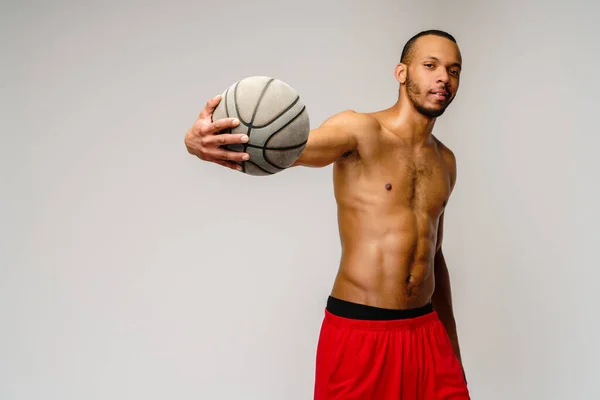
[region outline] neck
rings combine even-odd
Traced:
[[[428,117],[420,113],[409,100],[403,95],[393,106],[388,109],[391,119],[390,123],[393,130],[396,134],[416,145],[427,143],[431,138],[436,119],[432,117]]]

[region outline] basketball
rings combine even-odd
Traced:
[[[275,78],[259,76],[255,76],[246,78],[234,83],[223,92],[221,101],[213,112],[212,121],[227,118],[238,118],[240,123],[237,127],[218,133],[222,134],[247,134],[249,138],[248,142],[243,144],[233,144],[222,146],[231,151],[244,152],[250,154],[250,160],[239,162],[242,167],[242,172],[250,175],[263,176],[275,174],[291,166],[299,157],[306,145],[310,129],[309,117],[305,105],[296,90],[284,82]]]

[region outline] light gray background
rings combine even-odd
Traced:
[[[0,215],[0,396],[2,400],[47,399],[309,399],[312,395],[314,356],[324,305],[339,261],[339,247],[330,169],[293,169],[268,178],[251,177],[197,160],[186,153],[182,137],[208,99],[238,79],[256,74],[281,78],[299,91],[308,107],[313,127],[343,109],[370,111],[392,105],[398,92],[392,73],[404,42],[419,30],[433,28],[447,29],[459,40],[465,63],[459,96],[436,126],[435,134],[457,153],[459,181],[447,212],[445,246],[465,367],[474,399],[597,399],[600,352],[598,318],[599,293],[598,130],[599,4],[592,1],[316,1],[61,2],[3,2],[0,11],[1,76]]]

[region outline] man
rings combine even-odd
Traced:
[[[461,70],[461,54],[454,38],[446,32],[432,30],[419,33],[406,43],[394,74],[400,85],[398,101],[390,108],[372,113],[345,111],[331,117],[316,129],[311,130],[306,148],[294,165],[316,167],[334,164],[334,190],[337,203],[342,253],[338,273],[328,300],[319,340],[316,359],[315,399],[404,399],[469,399],[461,358],[452,306],[449,276],[442,249],[444,211],[456,181],[456,161],[453,153],[432,134],[435,122],[453,100],[458,89]],[[214,135],[219,131],[237,125],[237,121],[227,119],[211,122],[211,113],[220,101],[219,97],[209,101],[185,139],[188,152],[204,160],[232,168],[238,168],[231,160],[242,161],[245,154],[229,152],[217,147],[226,143],[243,143],[244,135]]]

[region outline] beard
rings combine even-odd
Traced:
[[[432,118],[436,118],[442,115],[453,100],[452,98],[444,105],[438,108],[431,107],[427,107],[420,102],[419,98],[422,92],[416,83],[412,80],[407,73],[406,82],[406,89],[408,97],[415,108],[419,113],[427,117]]]

